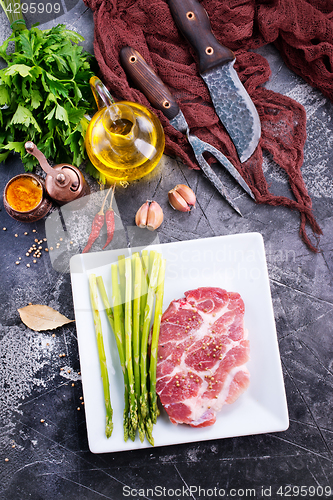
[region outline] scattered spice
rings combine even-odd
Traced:
[[[38,181],[31,177],[25,176],[21,176],[12,181],[8,186],[6,194],[7,200],[10,206],[15,210],[22,212],[26,212],[31,210],[35,208],[40,202],[42,198],[43,192],[42,186]],[[15,234],[15,238],[19,235]]]

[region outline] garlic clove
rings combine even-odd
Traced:
[[[179,195],[177,191],[173,190],[171,190],[168,194],[169,202],[172,207],[176,210],[184,212],[188,212],[192,209],[190,207],[181,195]]]
[[[162,224],[164,216],[163,215],[163,210],[157,202],[153,201],[152,202],[146,201],[139,209],[136,214],[135,218],[135,222],[138,227],[142,228],[146,228],[151,231],[155,230]]]
[[[162,209],[158,203],[154,201],[152,201],[149,207],[147,221],[146,228],[147,226],[148,230],[152,231],[156,229],[162,224],[164,216],[163,215],[163,211]]]
[[[145,228],[147,224],[148,213],[149,205],[149,201],[146,201],[138,210],[135,217],[135,222],[137,226],[141,228]]]
[[[195,207],[196,201],[196,196],[192,189],[188,186],[183,184],[178,184],[174,189],[184,198],[188,205]]]
[[[170,205],[176,210],[184,212],[189,212],[194,206],[195,208],[196,198],[195,193],[186,185],[182,184],[178,184],[173,189],[168,192],[168,196]]]

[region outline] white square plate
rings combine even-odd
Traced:
[[[247,364],[250,374],[250,387],[235,403],[223,407],[213,426],[204,428],[192,428],[186,425],[173,425],[163,410],[153,431],[155,446],[160,446],[271,432],[287,430],[289,423],[288,412],[276,332],[263,240],[259,233],[240,234],[156,245],[148,247],[160,251],[167,261],[163,312],[172,300],[183,297],[185,291],[204,286],[218,287],[241,294],[245,305],[245,325],[249,333],[251,359]],[[100,300],[101,318],[109,373],[114,427],[112,435],[108,440],[105,435],[105,411],[99,363],[89,294],[88,277],[90,273],[101,275],[108,291],[111,283],[111,263],[117,261],[118,255],[129,255],[130,249],[123,249],[72,256],[70,265],[84,398],[89,447],[93,453],[104,453],[150,447],[146,439],[142,444],[138,438],[124,442],[123,435],[123,380],[115,340],[111,331]],[[143,250],[134,247],[131,252]]]

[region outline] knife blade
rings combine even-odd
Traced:
[[[219,43],[213,34],[207,12],[197,0],[168,0],[169,7],[176,24],[184,36],[196,51],[199,61],[199,71],[209,90],[216,113],[226,129],[236,148],[240,161],[245,162],[254,152],[258,144],[261,134],[260,118],[254,104],[240,80],[234,68],[235,56],[231,50]]]

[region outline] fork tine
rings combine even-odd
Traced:
[[[209,144],[202,141],[205,147],[204,151],[211,153],[226,169],[244,190],[248,193],[251,198],[255,200],[255,197],[253,193],[238,171],[230,161],[218,150],[213,146]]]
[[[202,170],[208,179],[225,199],[236,212],[242,217],[242,214],[237,206],[231,198],[228,193],[226,188],[220,179],[204,158],[202,153],[206,151],[205,143],[195,136],[189,133],[188,139],[191,144],[196,158]]]

